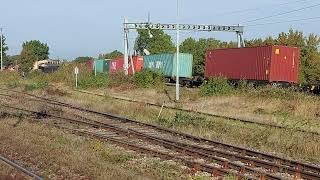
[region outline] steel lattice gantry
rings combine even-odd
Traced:
[[[126,74],[128,74],[128,34],[130,30],[135,30],[142,29],[151,30],[155,29],[162,30],[172,30],[176,31],[178,29],[182,31],[198,31],[213,32],[211,31],[220,32],[232,32],[237,34],[237,37],[238,47],[245,47],[245,45],[243,37],[244,30],[244,26],[236,25],[231,26],[217,25],[206,25],[184,24],[179,24],[179,28],[177,24],[165,24],[157,23],[159,24],[147,23],[128,23],[125,19],[124,26],[124,69]]]

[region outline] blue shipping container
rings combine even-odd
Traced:
[[[144,56],[144,60],[143,67],[146,69],[150,69],[155,71],[159,71],[164,74],[164,76],[173,78],[176,77],[176,54],[174,53],[167,53],[165,54],[160,54]],[[192,72],[193,56],[192,54],[180,53],[179,58],[179,76],[182,78],[191,78],[192,76]]]

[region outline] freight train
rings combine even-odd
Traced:
[[[205,70],[204,77],[193,77],[192,74],[193,57],[191,54],[183,53],[180,54],[179,72],[180,82],[182,85],[195,86],[199,86],[206,80],[216,77],[224,77],[234,84],[241,80],[246,80],[256,85],[265,84],[270,84],[283,87],[294,86],[305,91],[310,91],[317,94],[320,94],[320,85],[302,85],[298,84],[299,60],[299,48],[295,47],[279,46],[263,46],[261,47],[231,48],[225,49],[208,50],[206,53],[205,64]],[[138,72],[144,69],[150,69],[156,71],[160,71],[166,78],[170,82],[174,82],[176,74],[176,53],[167,53],[165,54],[161,54],[142,56],[134,56],[132,59],[133,65],[129,61],[129,75],[133,74],[133,71]],[[93,60],[89,63],[89,66],[99,72],[112,73],[123,70],[124,58],[123,57],[113,60],[101,60],[97,59]]]

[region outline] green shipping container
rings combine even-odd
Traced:
[[[155,71],[159,71],[164,74],[164,76],[173,78],[176,77],[176,54],[174,53],[168,53],[166,54],[160,54],[144,56],[144,62],[143,67],[146,69],[150,69]],[[179,57],[179,76],[183,78],[191,78],[192,76],[192,72],[193,56],[192,54],[180,53]]]
[[[109,71],[109,62],[108,60],[100,59],[94,59],[93,69],[95,72],[95,66],[96,68],[97,73],[108,73]]]

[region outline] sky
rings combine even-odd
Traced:
[[[9,48],[8,55],[20,54],[22,42],[33,40],[39,40],[42,42],[47,43],[50,49],[50,58],[57,59],[73,59],[79,56],[91,56],[95,57],[102,53],[106,53],[116,49],[122,51],[123,47],[123,32],[122,25],[125,17],[130,22],[146,22],[149,11],[151,15],[151,22],[158,23],[176,23],[176,0],[170,0],[54,0],[0,0],[0,24],[7,39],[6,42]],[[320,34],[320,4],[319,0],[228,0],[221,1],[214,0],[179,0],[180,15],[179,19],[179,23],[230,25],[238,24],[245,25],[245,39],[249,39],[270,36],[274,36],[283,31],[287,32],[291,28],[308,33]],[[225,41],[236,40],[235,33],[215,32],[206,33],[200,32],[193,33],[187,32],[181,32],[182,40],[188,37],[201,38],[214,38]],[[129,34],[130,46],[132,47],[137,34],[133,31]],[[286,22],[275,24],[271,23],[311,18],[319,18],[317,19],[307,20],[292,22]],[[318,5],[312,8],[307,8],[300,11],[294,11],[297,9],[314,5]],[[272,17],[267,16],[277,14],[281,14],[292,10],[294,12]],[[175,41],[175,32],[169,31],[167,32]],[[263,17],[269,17],[257,21],[251,21]],[[258,24],[258,26],[251,26]]]

